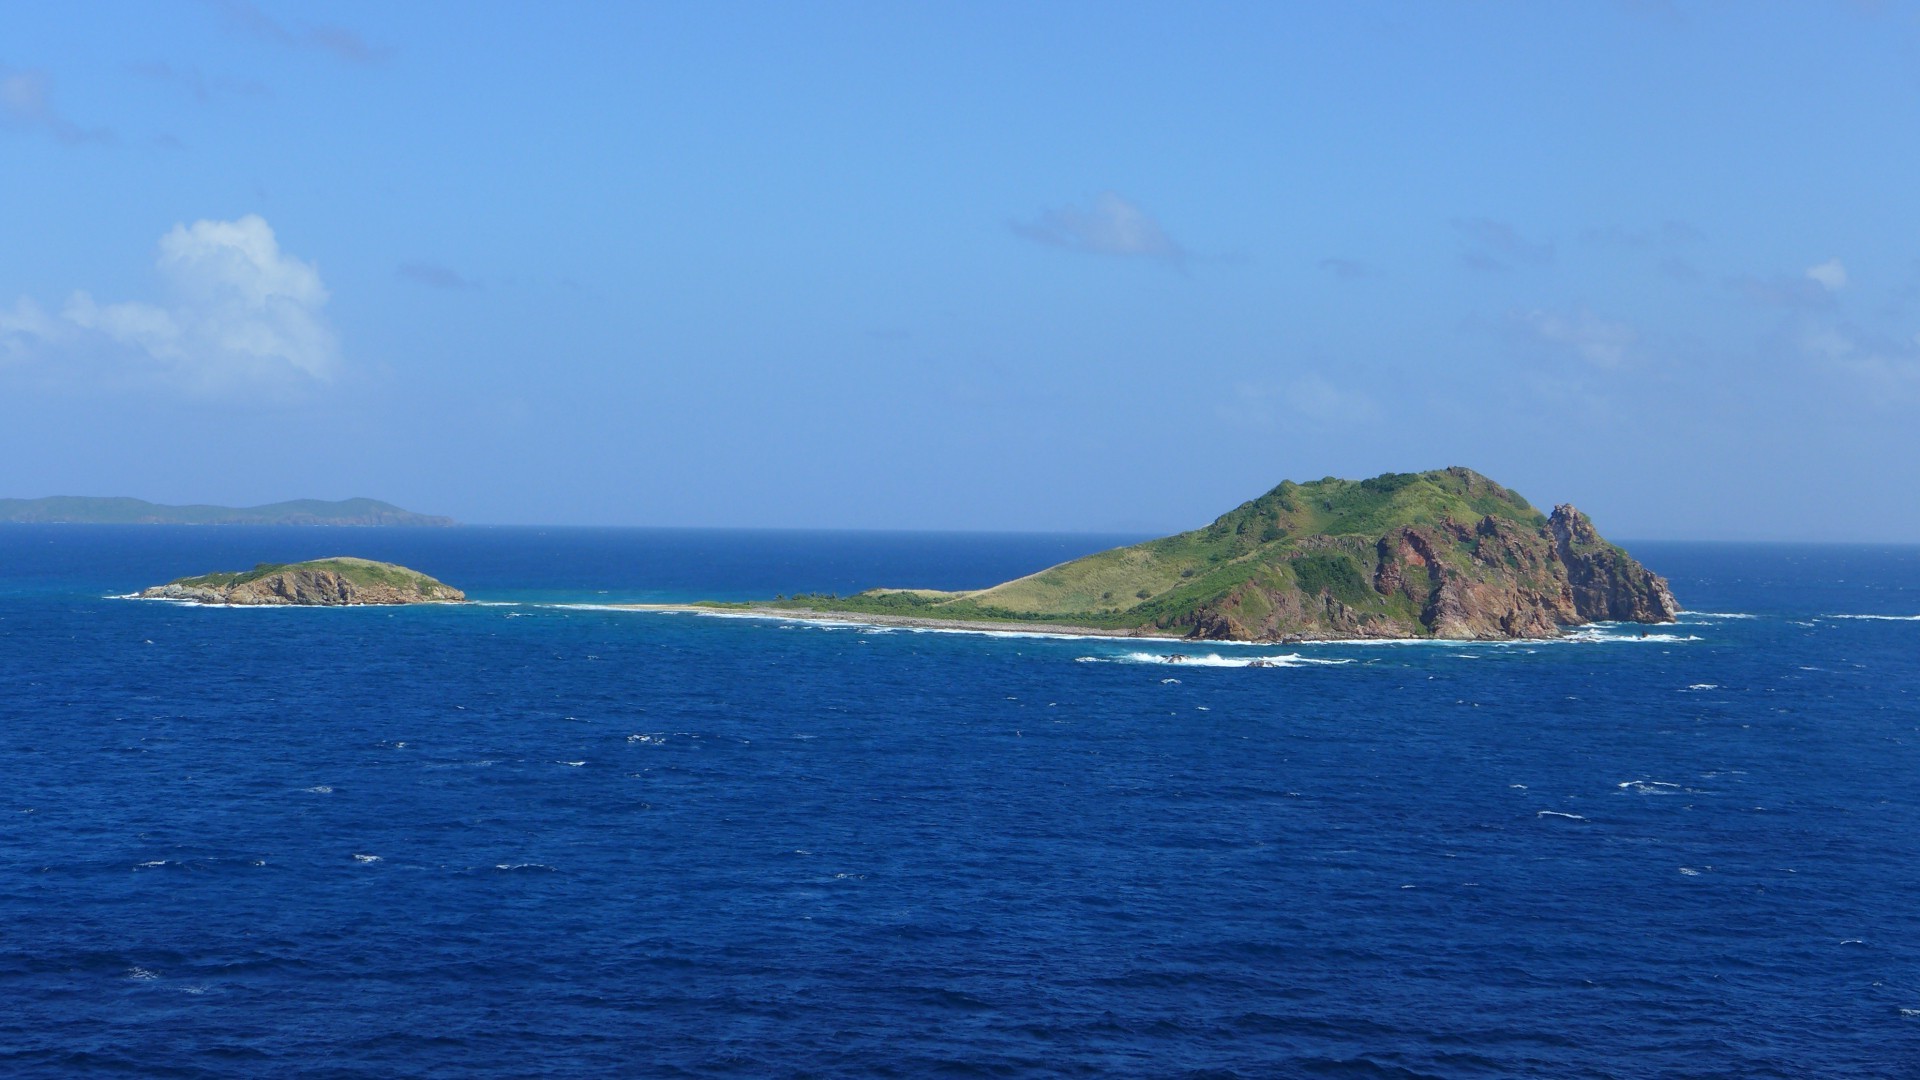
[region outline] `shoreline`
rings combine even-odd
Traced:
[[[720,607],[689,603],[610,603],[578,605],[595,609],[730,618],[749,618],[843,626],[864,626],[989,635],[1172,642],[1211,647],[1283,647],[1353,645],[1426,645],[1467,646],[1546,645],[1581,641],[1580,634],[1595,627],[1629,624],[1602,621],[1565,628],[1557,637],[1474,638],[1342,637],[1273,639],[1269,640],[1195,638],[1180,634],[1132,629],[1119,630],[1063,624],[951,619],[851,612],[828,612],[757,605],[745,607]],[[1650,635],[1643,630],[1638,640],[1672,640],[1668,634]],[[1679,619],[1663,624],[1639,624],[1645,627],[1678,627]]]
[[[1121,630],[1063,624],[929,618],[913,616],[848,612],[828,612],[757,605],[745,607],[720,607],[691,604],[614,603],[594,606],[608,609],[728,617],[755,618],[847,625],[860,625],[963,632],[1175,641],[1202,640],[1165,632],[1152,632],[1134,629]],[[1280,644],[1276,642],[1230,642],[1219,644]]]

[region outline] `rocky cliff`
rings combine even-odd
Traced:
[[[397,565],[353,558],[340,557],[293,564],[263,564],[248,572],[207,574],[141,590],[139,597],[227,605],[298,605],[307,606],[384,605],[465,601],[465,593],[425,575]]]
[[[1681,611],[1666,581],[1597,535],[1590,521],[1571,505],[1560,505],[1544,524],[1533,527],[1491,514],[1469,523],[1446,518],[1437,523],[1399,526],[1367,544],[1329,537],[1307,546],[1337,567],[1343,562],[1359,570],[1369,589],[1357,590],[1342,582],[1279,582],[1261,574],[1194,609],[1190,617],[1175,616],[1157,624],[1168,629],[1185,628],[1193,637],[1228,640],[1279,640],[1329,637],[1486,639],[1558,636],[1566,628],[1599,621],[1669,622]]]

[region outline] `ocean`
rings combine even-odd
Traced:
[[[907,631],[611,610],[603,605],[901,585],[977,588],[1129,537],[467,528],[437,530],[0,526],[0,1075],[445,1076],[1903,1077],[1920,1069],[1920,547],[1629,543],[1691,611],[1671,627],[1600,626],[1557,642],[1247,646]],[[189,573],[336,554],[396,560],[461,587],[482,604],[402,609],[210,609],[111,597]]]

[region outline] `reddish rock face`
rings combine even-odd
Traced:
[[[1362,537],[1346,544],[1330,541],[1325,546],[1373,562],[1367,579],[1380,598],[1405,597],[1401,616],[1359,612],[1324,589],[1317,593],[1252,581],[1173,626],[1199,638],[1222,640],[1431,637],[1458,639],[1557,637],[1565,628],[1595,621],[1671,622],[1680,610],[1666,581],[1599,536],[1589,520],[1572,506],[1562,505],[1538,528],[1490,515],[1469,526],[1449,519],[1436,525],[1402,526],[1368,544]]]

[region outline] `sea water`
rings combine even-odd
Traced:
[[[1122,538],[526,529],[375,530],[7,526],[0,538],[0,1073],[174,1075],[1150,1076],[1909,1076],[1920,1062],[1920,548],[1632,544],[1692,611],[1673,627],[1599,626],[1557,642],[1242,645],[924,632],[614,610],[604,605],[905,585],[974,588],[1103,547]],[[480,604],[396,609],[218,609],[110,598],[185,573],[344,553],[399,561],[461,586]]]

